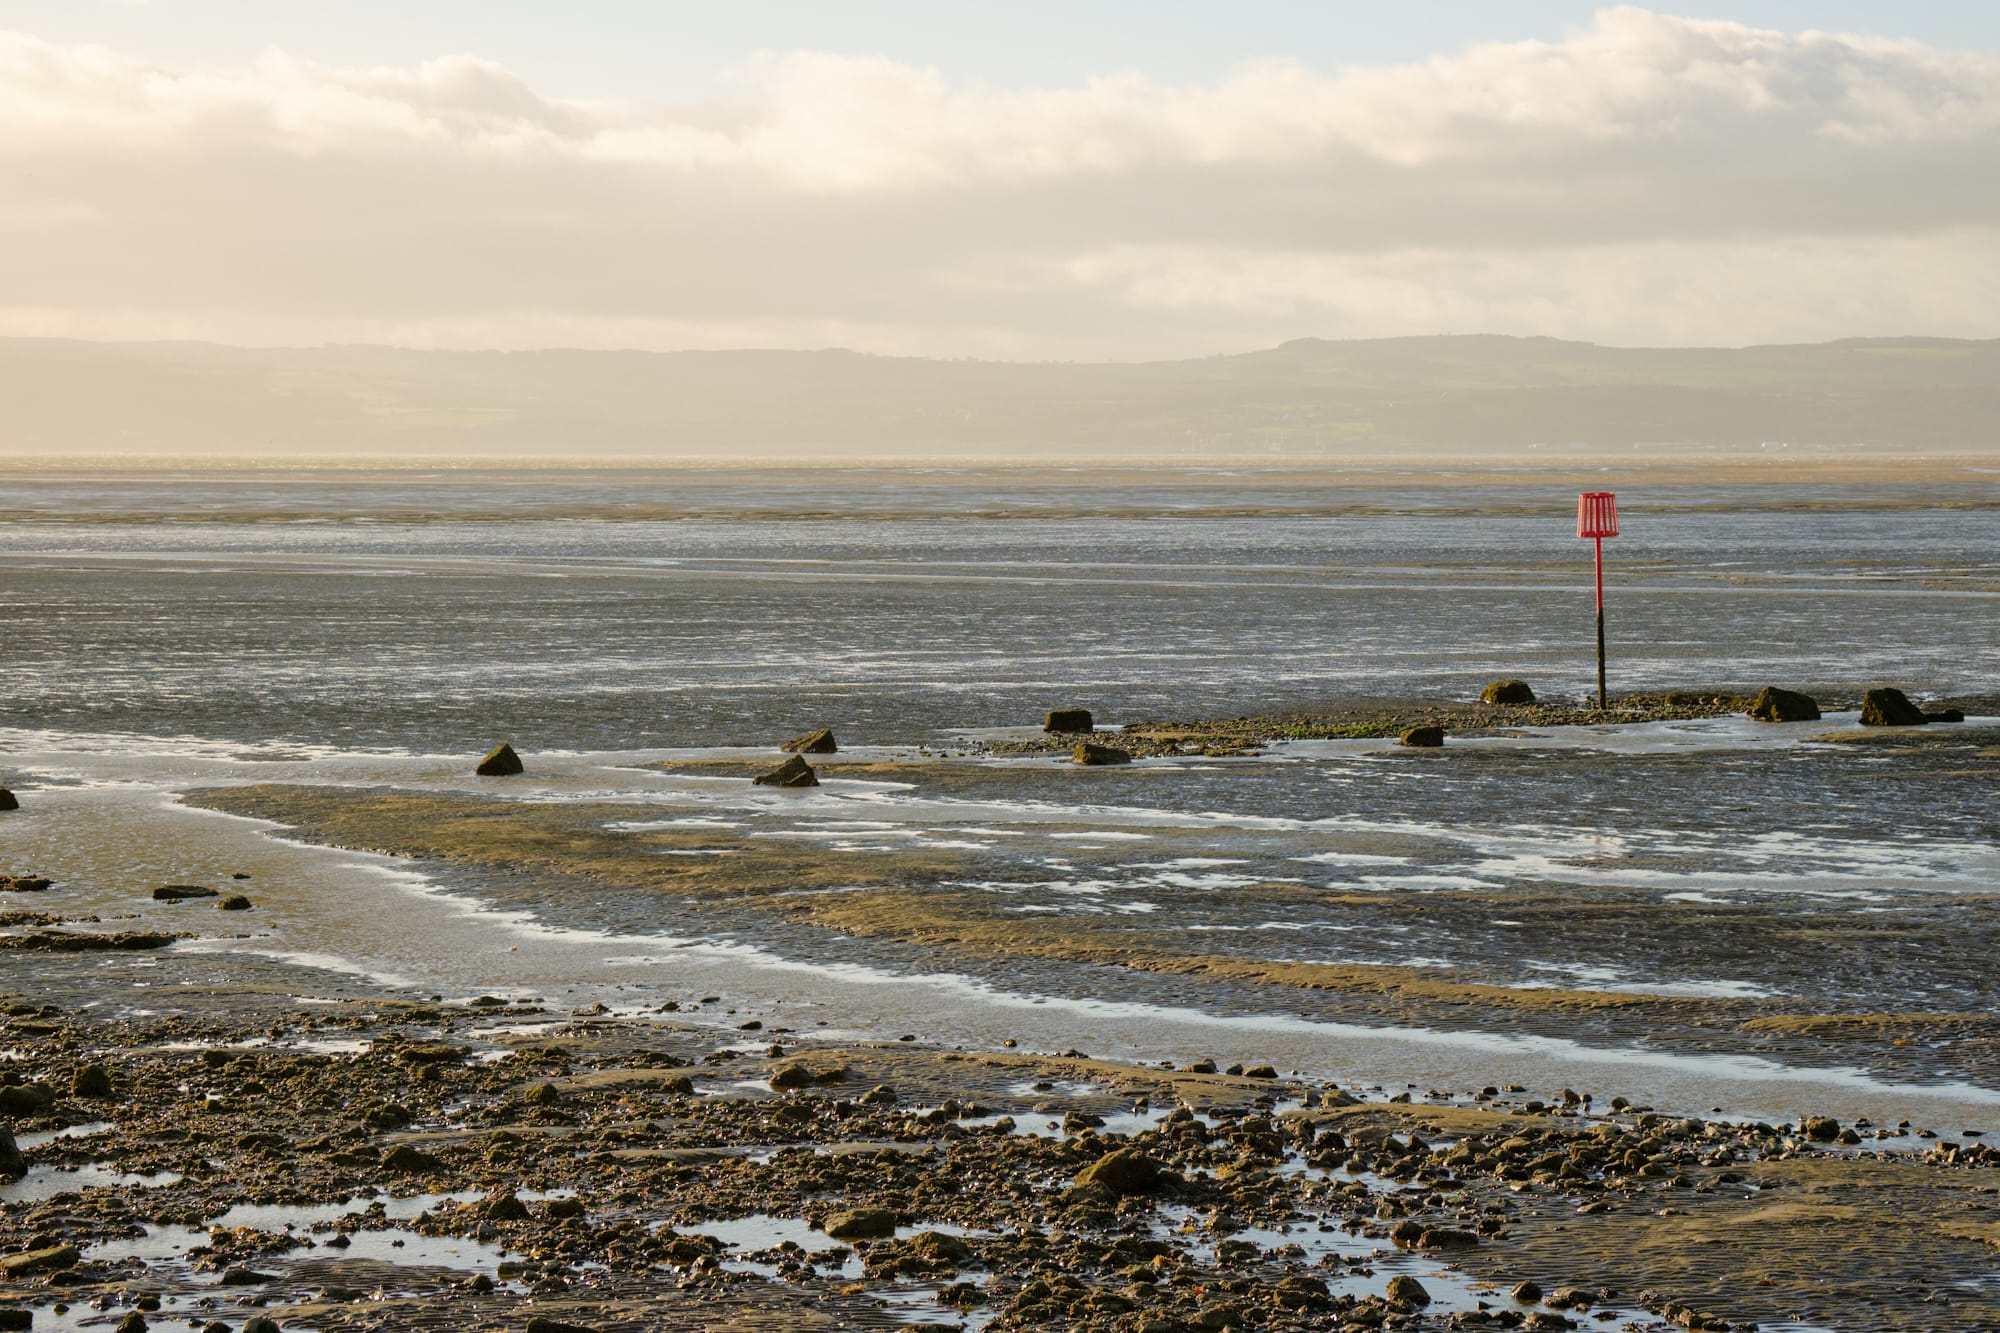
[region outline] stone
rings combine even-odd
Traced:
[[[1587,1309],[1598,1302],[1599,1294],[1593,1289],[1568,1286],[1561,1286],[1548,1293],[1545,1304],[1554,1309]]]
[[[1098,1185],[1119,1197],[1148,1193],[1159,1185],[1162,1174],[1160,1164],[1144,1152],[1133,1148],[1125,1148],[1109,1154],[1092,1163],[1075,1177],[1074,1185],[1078,1187]]]
[[[1475,1247],[1478,1243],[1478,1237],[1472,1232],[1442,1227],[1426,1227],[1417,1239],[1416,1244],[1421,1249],[1454,1249]]]
[[[10,1307],[0,1307],[0,1333],[14,1333],[21,1330],[31,1330],[33,1326],[33,1310]]]
[[[244,1267],[229,1267],[220,1276],[220,1286],[250,1286],[267,1284],[277,1280],[275,1275]]]
[[[1443,746],[1445,741],[1445,733],[1443,727],[1432,725],[1419,725],[1407,729],[1401,734],[1400,744],[1407,747],[1422,748],[1435,748]]]
[[[231,895],[217,904],[218,910],[233,912],[251,910],[253,905],[250,899],[242,895]]]
[[[56,1099],[54,1090],[44,1084],[26,1084],[0,1087],[0,1111],[16,1115],[34,1115],[53,1105]]]
[[[510,1188],[490,1194],[481,1204],[480,1213],[486,1220],[495,1222],[518,1221],[529,1219],[530,1214],[528,1208]]]
[[[1431,1302],[1431,1298],[1426,1288],[1415,1278],[1408,1275],[1398,1275],[1391,1278],[1386,1289],[1387,1299],[1393,1304],[1415,1308],[1427,1307]]]
[[[778,1069],[770,1076],[769,1084],[773,1090],[780,1091],[794,1090],[812,1086],[816,1080],[811,1070],[801,1064],[789,1064]]]
[[[169,884],[157,887],[152,892],[152,899],[156,901],[174,903],[190,899],[218,897],[217,891],[205,886],[185,884]]]
[[[1907,726],[1924,725],[1927,720],[1926,715],[1912,704],[1902,691],[1887,686],[1866,691],[1863,697],[1860,724],[1864,726]]]
[[[243,1325],[241,1333],[280,1333],[279,1326],[275,1321],[266,1316],[254,1316]]]
[[[780,747],[783,752],[799,754],[830,754],[837,753],[839,748],[834,734],[831,729],[821,729],[786,741]]]
[[[1808,695],[1767,685],[1759,692],[1747,710],[1748,716],[1757,720],[1771,722],[1792,722],[1818,720],[1821,716],[1817,701]]]
[[[1961,710],[1954,707],[1941,710],[1931,711],[1925,711],[1923,715],[1926,723],[1961,723],[1965,721],[1965,713]]]
[[[905,1246],[913,1253],[930,1264],[939,1267],[964,1264],[973,1258],[973,1250],[965,1241],[949,1234],[929,1229],[911,1236]]]
[[[513,776],[525,773],[524,765],[511,744],[503,742],[487,753],[475,767],[475,774],[482,777]]]
[[[115,1327],[114,1333],[146,1333],[150,1326],[148,1322],[141,1313],[134,1311],[125,1315]]]
[[[46,877],[36,876],[0,876],[0,891],[29,892],[44,892],[52,886],[53,881]]]
[[[1531,1280],[1525,1280],[1515,1285],[1510,1294],[1513,1300],[1522,1304],[1533,1304],[1539,1302],[1543,1294],[1542,1286]]]
[[[1536,697],[1527,682],[1517,679],[1504,679],[1489,683],[1483,690],[1480,697],[1482,703],[1498,705],[1523,705],[1536,703]]]
[[[753,779],[754,785],[773,786],[792,789],[815,787],[819,785],[816,773],[803,757],[794,755],[777,768]]]
[[[425,1173],[437,1170],[440,1164],[434,1157],[409,1144],[399,1144],[387,1151],[382,1158],[382,1164],[386,1169],[407,1173]]]
[[[1836,1140],[1840,1133],[1840,1126],[1837,1120],[1829,1117],[1808,1116],[1803,1119],[1800,1126],[1802,1133],[1810,1140],[1817,1142],[1831,1142]]]
[[[1130,752],[1119,748],[1089,743],[1078,743],[1072,753],[1072,762],[1079,765],[1092,766],[1114,765],[1130,763],[1132,759]]]
[[[0,787],[0,811],[12,811],[20,809],[18,799],[12,791],[4,787]]]
[[[89,1064],[78,1069],[72,1079],[72,1093],[78,1097],[97,1098],[109,1096],[113,1088],[108,1069],[99,1064]]]
[[[81,1252],[76,1246],[64,1244],[0,1256],[0,1279],[15,1280],[37,1274],[60,1271],[74,1267],[81,1260]]]
[[[825,1234],[835,1239],[877,1239],[893,1236],[896,1225],[896,1214],[890,1209],[875,1207],[862,1207],[830,1215],[825,1224]]]
[[[1060,734],[1087,734],[1094,731],[1094,721],[1090,710],[1079,708],[1063,708],[1049,711],[1045,717],[1044,728],[1046,732]]]
[[[596,1333],[596,1330],[586,1326],[560,1322],[543,1317],[533,1317],[527,1323],[523,1333]]]
[[[1243,1077],[1255,1079],[1275,1079],[1279,1076],[1274,1066],[1266,1064],[1247,1067],[1243,1072]]]
[[[26,1175],[28,1166],[10,1131],[0,1126],[0,1181],[18,1179]]]

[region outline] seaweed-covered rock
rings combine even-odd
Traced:
[[[1437,748],[1444,745],[1445,733],[1442,727],[1434,725],[1420,725],[1406,729],[1401,735],[1399,743],[1403,746],[1417,748]]]
[[[152,891],[152,899],[156,901],[174,903],[197,898],[213,898],[218,896],[217,890],[205,886],[186,884],[169,884],[159,886]]]
[[[216,904],[218,909],[224,911],[243,911],[250,910],[253,906],[251,900],[242,895],[231,895]]]
[[[1079,765],[1096,766],[1131,763],[1131,752],[1119,748],[1089,743],[1078,743],[1072,753],[1072,762]]]
[[[1942,710],[1924,711],[1924,718],[1927,723],[1961,723],[1965,721],[1965,715],[1962,710],[1955,708],[1947,708]]]
[[[776,769],[753,778],[753,784],[795,789],[815,787],[819,785],[816,773],[803,757],[795,754]]]
[[[784,742],[780,747],[783,752],[799,754],[836,754],[839,748],[834,734],[830,729],[823,728]]]
[[[1866,691],[1863,697],[1860,724],[1864,726],[1907,726],[1924,725],[1928,720],[1925,714],[1913,704],[1902,691],[1887,686]]]
[[[1049,733],[1066,734],[1087,734],[1094,731],[1094,721],[1090,710],[1079,708],[1063,708],[1049,711],[1045,717],[1044,730]]]
[[[112,1082],[109,1072],[103,1065],[93,1063],[77,1068],[72,1080],[72,1091],[74,1095],[87,1098],[100,1098],[109,1096],[112,1091]]]
[[[1075,1177],[1074,1185],[1078,1187],[1097,1185],[1120,1197],[1150,1192],[1160,1184],[1162,1173],[1160,1164],[1144,1152],[1133,1148],[1125,1148],[1109,1154],[1092,1163]]]
[[[1527,682],[1511,678],[1490,682],[1481,692],[1481,702],[1488,704],[1505,705],[1523,705],[1536,703],[1536,696]]]
[[[1390,1278],[1386,1291],[1387,1299],[1393,1304],[1416,1308],[1428,1306],[1432,1300],[1426,1288],[1414,1277],[1404,1274]]]
[[[525,773],[524,764],[511,744],[503,742],[487,753],[475,767],[475,774],[482,777],[513,776]]]
[[[896,1215],[892,1210],[878,1207],[861,1207],[832,1215],[826,1220],[825,1231],[828,1236],[837,1239],[878,1239],[893,1235],[896,1227]]]
[[[1746,712],[1753,719],[1770,722],[1791,722],[1817,720],[1822,716],[1817,702],[1809,695],[1768,685],[1760,691]]]
[[[20,809],[18,799],[12,791],[4,787],[0,787],[0,811],[11,811]]]
[[[27,1164],[10,1131],[0,1127],[0,1180],[12,1180],[21,1178],[27,1174]]]

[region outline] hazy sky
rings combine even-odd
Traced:
[[[1641,344],[1813,340],[1868,332],[2000,336],[2000,4],[1754,0],[1608,9],[1556,0],[1229,4],[772,0],[731,6],[635,0],[352,0],[336,5],[247,0],[0,0],[0,333],[465,346],[849,346],[933,355],[1122,358],[1241,349],[1291,337],[1497,331]]]

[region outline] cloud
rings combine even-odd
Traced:
[[[2000,55],[1814,32],[1787,34],[1614,8],[1560,41],[1484,45],[1417,65],[1322,72],[1284,61],[1247,65],[1211,86],[1172,87],[1133,73],[1066,88],[973,87],[890,61],[807,53],[763,55],[731,73],[727,98],[692,106],[551,99],[496,63],[460,55],[409,68],[337,69],[271,51],[246,68],[168,67],[115,52],[0,33],[0,328],[107,336],[206,336],[228,341],[383,339],[437,345],[726,345],[743,340],[945,354],[1137,356],[1218,350],[1293,336],[1487,330],[1647,342],[1818,338],[1865,332],[2000,333]]]

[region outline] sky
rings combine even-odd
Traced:
[[[1639,345],[1722,345],[1890,334],[2000,336],[2000,4],[1772,0],[1611,7],[1554,0],[1223,4],[771,0],[729,6],[638,0],[348,0],[339,6],[263,0],[0,0],[0,335],[468,347],[845,347],[921,356],[1123,360],[1243,350],[1292,338],[1495,332]]]

